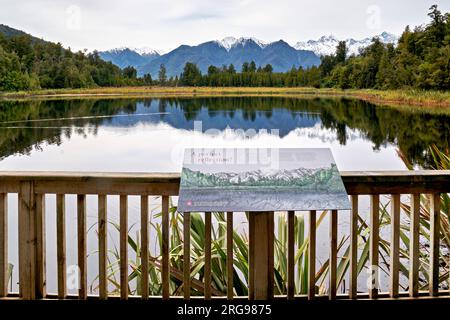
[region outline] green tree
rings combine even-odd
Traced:
[[[137,77],[137,70],[132,66],[128,66],[123,69],[123,75],[127,78],[132,79],[136,79]]]
[[[185,86],[197,86],[201,85],[202,77],[201,73],[199,69],[196,64],[188,62],[187,62],[184,67],[182,74],[180,76],[180,83]]]
[[[160,67],[158,75],[159,84],[161,85],[165,85],[167,81],[167,79],[166,68],[164,64],[161,64]]]

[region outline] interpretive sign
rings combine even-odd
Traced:
[[[194,212],[229,211],[238,212],[247,211],[256,212],[298,210],[349,210],[351,206],[344,186],[330,149],[316,148],[261,148],[255,149],[229,148],[221,149],[186,149],[184,157],[179,194],[178,211],[183,212]]]

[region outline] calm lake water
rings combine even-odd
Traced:
[[[304,100],[284,98],[198,98],[194,99],[83,100],[68,100],[21,102],[0,102],[0,170],[51,170],[172,172],[181,170],[182,151],[186,147],[330,147],[340,170],[383,170],[404,169],[405,165],[397,153],[398,149],[415,165],[425,167],[430,166],[430,157],[427,148],[433,143],[442,149],[450,147],[450,116],[376,106],[362,101],[342,99],[308,99]]]
[[[330,147],[340,170],[401,170],[407,168],[397,152],[403,153],[406,158],[417,167],[430,168],[431,162],[428,146],[435,144],[441,149],[450,148],[450,115],[377,106],[357,100],[341,99],[245,98],[220,98],[151,99],[96,99],[19,102],[0,102],[0,170],[128,171],[133,172],[180,172],[184,147]],[[48,287],[50,292],[56,292],[56,267],[55,196],[50,194],[47,198],[47,263]],[[68,266],[76,264],[76,222],[75,197],[67,196],[67,209]],[[11,195],[9,218],[10,262],[17,266],[17,196]],[[325,221],[317,233],[324,241],[319,241],[318,264],[325,260],[327,255],[327,225]],[[139,204],[137,198],[129,197],[130,225],[139,228]],[[89,283],[95,283],[97,267],[97,256],[91,253],[88,260]],[[96,199],[88,199],[88,224],[93,225],[96,221]],[[112,198],[109,203],[110,219],[118,220],[118,199]],[[88,238],[88,252],[94,252],[98,246],[95,232],[90,232]],[[348,231],[348,217],[344,215],[339,219],[341,236]],[[14,269],[13,283],[17,283],[17,268]],[[110,243],[117,245],[115,235]],[[69,292],[77,291],[69,286]]]

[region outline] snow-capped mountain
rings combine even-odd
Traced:
[[[139,76],[149,73],[156,78],[162,63],[166,68],[168,76],[175,76],[181,73],[186,62],[196,63],[202,73],[206,73],[209,66],[213,65],[217,67],[233,64],[236,70],[240,70],[244,62],[254,61],[257,66],[265,66],[267,63],[272,65],[274,72],[284,72],[290,70],[293,66],[306,68],[320,64],[320,58],[311,51],[297,50],[282,40],[268,43],[252,38],[236,38],[228,37],[221,40],[209,41],[194,46],[182,45],[175,49],[161,56],[147,64],[137,68]]]
[[[156,55],[160,55],[161,53],[161,52],[156,50],[149,47],[142,47],[140,48],[129,48],[133,51],[134,51],[143,56]]]
[[[155,50],[147,47],[141,48],[136,48],[118,47],[110,50],[99,52],[100,57],[106,61],[109,61],[121,68],[126,68],[124,67],[131,66],[136,67],[147,64],[160,56],[160,54]]]
[[[238,38],[232,37],[226,37],[221,40],[216,40],[215,42],[228,51],[237,46],[244,46],[249,43],[256,43],[260,48],[264,48],[270,43],[267,43],[258,39],[251,37],[242,37]]]
[[[156,78],[161,64],[165,65],[168,76],[175,76],[181,73],[186,62],[196,63],[204,74],[210,65],[219,66],[233,64],[238,71],[244,62],[254,61],[257,66],[263,66],[267,64],[271,64],[275,72],[286,72],[294,66],[306,68],[320,64],[320,56],[334,54],[339,40],[333,36],[324,36],[319,39],[305,42],[298,42],[294,47],[282,40],[271,42],[266,42],[250,37],[227,37],[220,40],[208,41],[195,46],[183,45],[167,53],[163,54],[151,48],[129,48],[123,47],[105,51],[99,53],[102,58],[115,64],[122,68],[132,66],[136,68],[140,76],[149,73]],[[371,44],[372,38],[366,38],[361,40],[349,39],[345,40],[349,49],[349,55],[358,53],[360,49],[366,47]],[[387,32],[377,35],[383,43],[397,43],[398,37]]]
[[[238,172],[228,172],[206,173],[185,168],[182,171],[182,187],[213,187],[220,186],[224,187],[245,186],[249,187],[260,186],[265,186],[269,187],[277,186],[281,187],[285,186],[302,188],[301,187],[316,185],[314,186],[340,187],[341,184],[337,168],[333,163],[329,167],[317,168],[312,169],[302,168],[287,170],[263,170],[259,169],[250,171]]]
[[[323,36],[317,40],[310,40],[306,42],[298,42],[294,47],[299,50],[309,50],[315,53],[320,56],[334,54],[337,46],[340,40],[335,37],[331,35],[329,36]],[[358,54],[359,50],[366,47],[370,45],[372,41],[372,37],[368,37],[368,38],[357,40],[350,38],[345,40],[347,45],[349,55]],[[395,35],[385,32],[384,32],[376,36],[384,43],[396,44],[399,38]]]

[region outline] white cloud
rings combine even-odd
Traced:
[[[397,1],[383,0],[343,0],[338,2],[334,0],[280,0],[276,1],[262,0],[224,0],[220,1],[204,0],[99,0],[95,1],[81,0],[0,0],[0,22],[52,41],[58,41],[74,49],[106,49],[119,46],[141,47],[146,46],[167,51],[181,44],[196,44],[209,40],[218,39],[228,36],[251,36],[268,41],[283,39],[291,43],[303,40],[315,39],[323,35],[333,34],[341,38],[353,37],[362,38],[386,31],[399,34],[407,24],[415,26],[427,21],[426,11],[434,3],[440,4],[442,11],[450,11],[450,2],[434,0],[418,1],[401,0]],[[373,17],[374,12],[379,13],[379,17]]]

